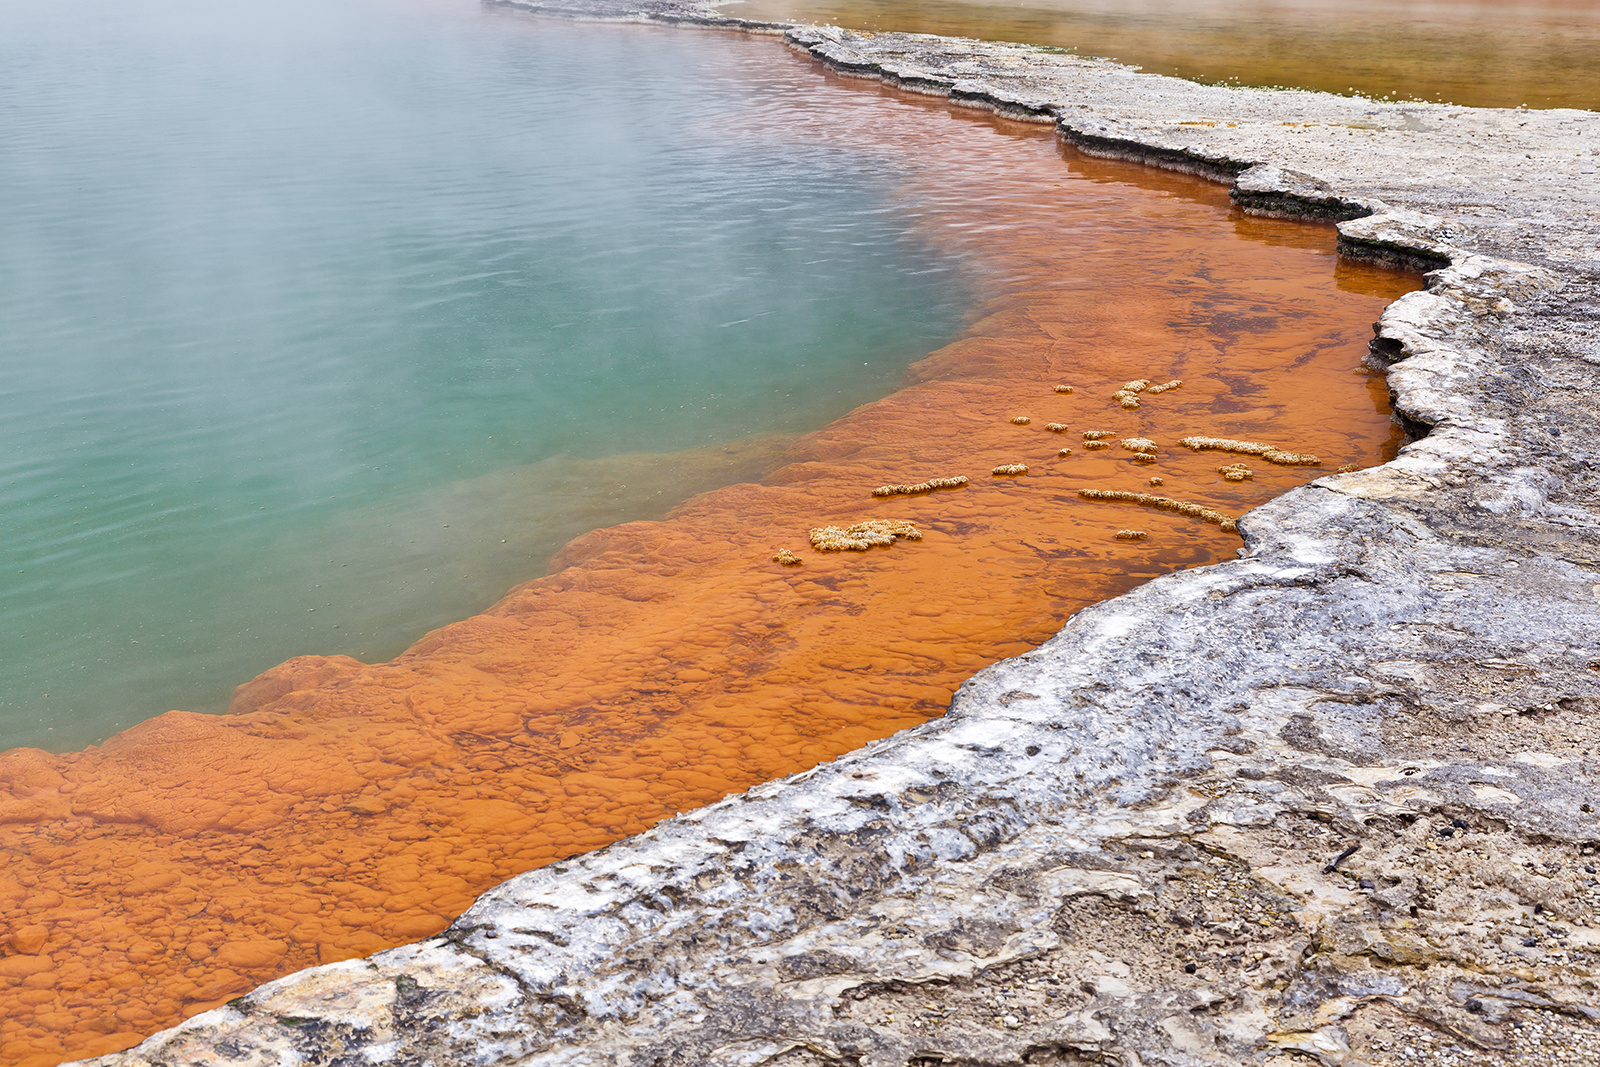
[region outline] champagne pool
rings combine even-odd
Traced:
[[[386,660],[430,629],[484,608],[515,583],[537,576],[553,549],[586,529],[659,513],[695,491],[761,474],[789,434],[814,427],[893,386],[909,362],[954,336],[968,299],[957,260],[916,237],[914,208],[893,198],[901,167],[885,152],[812,143],[784,114],[806,70],[734,57],[700,36],[543,23],[461,2],[137,0],[133,3],[0,0],[0,643],[0,745],[73,749],[171,708],[220,712],[237,684],[297,653],[318,652]]]
[[[1333,468],[1383,463],[1399,445],[1382,376],[1360,366],[1375,316],[1418,279],[1335,258],[1331,227],[1243,216],[1216,183],[1082,156],[1041,127],[833,76],[772,40],[664,27],[567,25],[471,7],[188,8],[97,12],[6,7],[6,132],[28,149],[0,156],[13,213],[3,219],[6,366],[7,678],[13,733],[64,748],[173,703],[181,706],[78,752],[0,752],[0,914],[17,915],[0,958],[0,1061],[34,1067],[113,1050],[289,971],[436,934],[487,887],[941,715],[963,678],[1048,640],[1074,612],[1160,574],[1229,557],[1240,544],[1227,519]],[[861,551],[813,551],[809,531],[867,523],[908,535]],[[1288,464],[1212,450],[1179,443],[1198,434],[1316,453],[1323,467]],[[874,487],[959,477],[939,490],[878,497]]]

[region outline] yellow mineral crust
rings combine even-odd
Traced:
[[[1055,433],[1065,433],[1069,428],[1067,424],[1053,422],[1045,424],[1044,428],[1048,431]]]
[[[830,526],[812,529],[809,538],[812,546],[819,551],[864,551],[872,547],[892,545],[896,540],[921,540],[923,536],[912,522],[904,520],[877,519],[858,523],[845,528]]]
[[[1063,448],[1058,451],[1058,456],[1063,457],[1069,456],[1073,453],[1071,448]]]
[[[1151,387],[1148,379],[1139,379],[1128,382],[1111,397],[1125,409],[1136,409],[1139,405],[1137,394]]]
[[[1183,384],[1182,380],[1175,379],[1162,384],[1150,386],[1146,391],[1151,394],[1157,394],[1174,389],[1180,388]]]
[[[1084,441],[1099,440],[1112,437],[1117,436],[1118,431],[1104,430],[1085,430],[1082,434]]]
[[[801,565],[802,561],[798,556],[788,549],[784,548],[778,550],[776,554],[772,557],[773,561],[785,566],[796,566]]]
[[[1290,466],[1321,466],[1320,458],[1312,454],[1297,453],[1274,449],[1261,454],[1262,459],[1275,464]]]
[[[1157,446],[1153,440],[1142,438],[1126,438],[1121,443],[1123,448],[1137,453],[1152,454],[1157,453]]]
[[[968,484],[968,479],[964,475],[946,478],[936,478],[913,484],[892,484],[880,486],[871,492],[874,497],[887,497],[899,495],[914,495],[942,489],[962,487]]]
[[[1122,529],[1117,531],[1114,535],[1116,539],[1130,541],[1142,540],[1148,537],[1148,532],[1143,530],[1131,529]]]
[[[1031,423],[1031,418],[1027,416],[1014,416],[1009,421],[1015,425],[1027,425]]]
[[[1091,489],[1080,489],[1079,496],[1089,500],[1134,503],[1145,507],[1174,512],[1215,524],[1226,532],[1237,532],[1236,519],[1214,509],[1198,504],[1146,493],[1126,491]]]
[[[1063,385],[1059,384],[1054,387],[1054,391],[1059,394],[1071,394],[1073,391],[1073,387],[1069,385]]]
[[[1083,447],[1087,450],[1102,450],[1107,449],[1111,446],[1108,442],[1096,439],[1091,439],[1084,442]]]
[[[1153,487],[1157,487],[1164,484],[1164,479],[1158,476],[1149,478],[1149,484]]]
[[[1012,464],[1005,464],[997,466],[991,471],[993,475],[1000,476],[1023,475],[1027,473],[1029,469],[1025,464],[1016,463]]]
[[[1265,443],[1201,436],[1192,436],[1179,439],[1180,445],[1195,451],[1213,450],[1260,456],[1265,461],[1281,465],[1298,466],[1321,466],[1320,458],[1314,455],[1284,451]]]
[[[1178,444],[1195,451],[1223,451],[1241,454],[1258,455],[1275,450],[1274,446],[1257,442],[1202,436],[1190,436],[1179,439]]]
[[[1232,482],[1239,482],[1253,479],[1253,471],[1245,463],[1237,462],[1216,468],[1217,472],[1223,476],[1225,480]]]

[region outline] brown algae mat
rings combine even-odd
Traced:
[[[1300,0],[1292,4],[1243,4],[1220,0],[933,0],[748,0],[720,8],[724,14],[741,18],[840,26],[879,33],[893,31],[1029,43],[1118,60],[1150,72],[1215,84],[1280,85],[1377,98],[1440,100],[1473,107],[1588,108],[1600,107],[1600,12],[1587,0],[1520,0],[1509,19],[1506,5],[1475,0]]]
[[[353,957],[439,932],[483,890],[513,874],[616,841],[676,812],[805,768],[942,713],[956,687],[978,669],[1041,643],[1077,610],[1159,574],[1232,556],[1238,536],[1186,513],[1083,498],[1083,488],[1148,493],[1232,516],[1342,464],[1377,465],[1397,447],[1382,380],[1358,366],[1380,308],[1418,280],[1336,261],[1332,229],[1234,214],[1220,185],[1077,156],[1044,127],[1018,124],[822,74],[782,135],[878,152],[906,168],[905,202],[920,213],[924,237],[951,249],[982,293],[966,335],[912,367],[899,391],[799,440],[774,475],[694,497],[660,522],[631,522],[577,538],[555,557],[548,575],[516,588],[488,612],[433,632],[388,664],[302,656],[241,687],[229,716],[170,712],[80,753],[16,750],[0,755],[0,898],[9,917],[0,964],[0,1060],[36,1067],[127,1047],[144,1035],[303,966]],[[859,551],[815,551],[809,531],[876,521],[909,522],[919,535]],[[1255,441],[1320,458],[1321,467],[1284,466],[1177,444],[1192,435]],[[729,50],[769,63],[794,61],[773,42],[735,39]],[[968,484],[875,498],[873,489],[963,476]],[[1113,397],[1132,382],[1183,382],[1125,407]],[[1111,431],[1108,449],[1083,449],[1083,430]],[[1218,466],[1244,458],[1253,476],[1230,482]],[[1154,442],[1154,454],[1116,446],[1127,437]]]

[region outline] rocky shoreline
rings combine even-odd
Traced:
[[[776,33],[837,71],[1044,123],[1082,150],[1225,179],[1247,212],[1338,220],[1343,255],[1433,270],[1428,288],[1389,307],[1373,345],[1412,443],[1383,468],[1322,478],[1245,515],[1240,560],[1167,576],[1080,613],[1047,645],[971,678],[943,718],[581,857],[522,875],[486,894],[444,936],[358,960],[296,973],[96,1064],[322,1063],[931,1065],[935,1064],[1558,1063],[1600,1058],[1600,727],[1600,418],[1600,115],[1384,103],[1312,93],[1211,88],[1027,46],[741,22],[693,3],[539,8],[578,17],[665,21]]]

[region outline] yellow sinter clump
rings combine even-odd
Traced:
[[[1261,454],[1262,459],[1275,464],[1291,466],[1321,466],[1321,459],[1314,454],[1297,453],[1274,449]]]
[[[1016,463],[996,466],[992,471],[993,475],[999,476],[1022,475],[1027,473],[1029,468],[1024,464]]]
[[[1099,440],[1116,436],[1119,431],[1103,430],[1085,430],[1082,434],[1084,441]]]
[[[1158,476],[1154,476],[1149,479],[1149,484],[1153,487],[1164,485],[1164,479]]]
[[[1111,397],[1125,409],[1136,409],[1139,405],[1137,394],[1150,387],[1150,382],[1146,379],[1139,379],[1128,382]]]
[[[1073,391],[1073,387],[1069,385],[1063,385],[1059,384],[1054,387],[1054,391],[1059,394],[1071,394]]]
[[[943,489],[960,487],[969,483],[965,475],[947,478],[937,478],[914,484],[893,484],[881,486],[871,491],[874,497],[886,497],[900,495],[913,495]]]
[[[1157,452],[1157,446],[1155,442],[1149,439],[1141,438],[1128,438],[1121,442],[1123,448],[1138,453],[1153,454]]]
[[[1050,422],[1045,424],[1044,428],[1048,431],[1056,433],[1064,433],[1069,429],[1068,425],[1054,422]]]
[[[1145,493],[1112,490],[1080,489],[1079,497],[1090,500],[1133,503],[1159,510],[1171,511],[1215,524],[1228,532],[1236,532],[1237,524],[1235,518],[1203,505]]]
[[[1122,529],[1115,532],[1115,538],[1119,540],[1133,541],[1142,540],[1148,537],[1148,532],[1143,530],[1131,529]]]
[[[820,551],[863,551],[871,547],[892,545],[896,540],[922,540],[922,534],[911,521],[880,519],[858,523],[845,528],[830,526],[812,529],[809,534],[812,547]]]
[[[1157,394],[1181,387],[1183,384],[1182,380],[1176,379],[1157,385],[1153,385],[1148,388],[1147,392],[1151,394]]]
[[[1015,425],[1027,425],[1031,423],[1031,418],[1026,416],[1014,416],[1009,421]]]
[[[1342,474],[1355,472],[1361,469],[1358,464],[1350,463],[1346,463],[1337,468],[1336,473]]]
[[[1195,451],[1211,450],[1253,455],[1261,455],[1268,451],[1273,451],[1275,447],[1263,443],[1203,436],[1189,436],[1180,439],[1177,444]]]
[[[796,566],[801,565],[802,561],[798,556],[791,551],[785,548],[779,550],[772,558],[773,561],[785,566]]]
[[[1068,448],[1063,448],[1058,451],[1058,456],[1063,457],[1070,456],[1072,453],[1072,449]]]
[[[1084,442],[1083,447],[1087,450],[1102,450],[1107,449],[1111,446],[1108,442],[1096,439],[1091,439]]]
[[[1265,443],[1201,436],[1191,436],[1179,439],[1180,445],[1196,451],[1211,450],[1253,455],[1275,464],[1295,466],[1321,466],[1320,458],[1314,455],[1284,451]]]
[[[1253,479],[1253,472],[1245,463],[1237,462],[1216,468],[1217,472],[1223,476],[1225,480],[1232,482],[1239,482]]]

